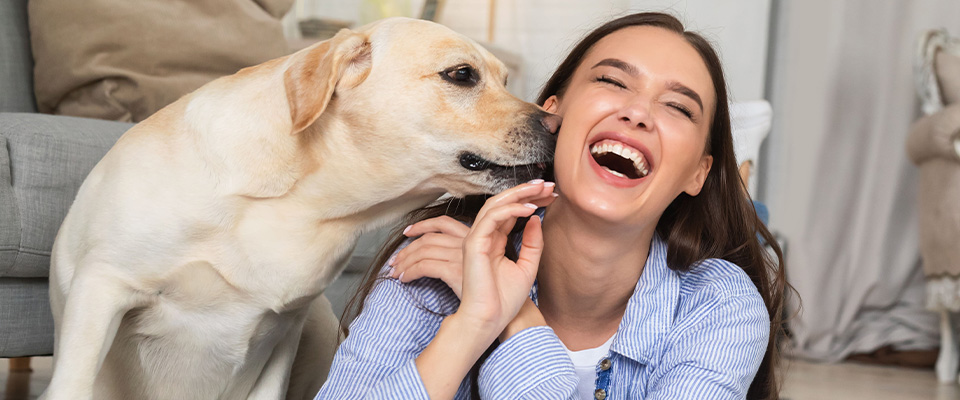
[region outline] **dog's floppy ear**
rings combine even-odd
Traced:
[[[352,87],[362,82],[369,73],[372,66],[371,47],[368,38],[363,34],[346,29],[342,29],[332,38],[294,56],[295,60],[284,73],[284,83],[293,125],[292,133],[298,133],[312,124],[323,112],[333,95],[337,87]]]

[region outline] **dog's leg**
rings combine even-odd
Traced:
[[[45,400],[82,399],[93,399],[95,379],[114,339],[123,316],[132,307],[135,295],[132,290],[119,282],[117,278],[103,272],[113,270],[109,265],[87,265],[78,271],[72,282],[68,293],[61,318],[62,326],[58,328],[59,334],[55,349],[56,358],[52,380],[45,394]]]
[[[310,306],[300,339],[300,343],[290,376],[290,384],[286,399],[291,400],[313,400],[325,381],[338,345],[342,341],[343,337],[339,328],[339,319],[333,312],[331,304],[325,296],[321,295]]]
[[[303,330],[304,317],[302,313],[298,322],[289,328],[270,356],[246,400],[271,400],[282,399],[289,382],[290,370],[297,352],[300,337]]]

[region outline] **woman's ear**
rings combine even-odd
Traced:
[[[553,95],[544,101],[542,108],[546,111],[551,113],[556,114],[559,108],[559,101],[556,95]]]
[[[685,187],[684,192],[691,196],[697,196],[700,192],[711,169],[713,160],[712,155],[703,155],[698,166],[697,170]]]

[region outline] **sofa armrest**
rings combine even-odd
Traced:
[[[71,117],[24,113],[0,113],[0,278],[19,278],[48,277],[50,252],[57,232],[81,184],[89,172],[124,132],[134,124]]]

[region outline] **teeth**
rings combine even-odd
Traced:
[[[626,178],[626,176],[614,170],[610,169],[606,167],[601,167],[603,168],[610,173],[614,175],[619,177]]]
[[[632,161],[637,172],[642,176],[647,176],[649,172],[643,156],[640,152],[628,147],[624,146],[620,143],[612,143],[604,141],[603,143],[593,145],[590,150],[593,155],[600,155],[606,153],[611,153],[616,154],[624,158]],[[611,170],[607,169],[616,175],[623,177],[624,175]]]

